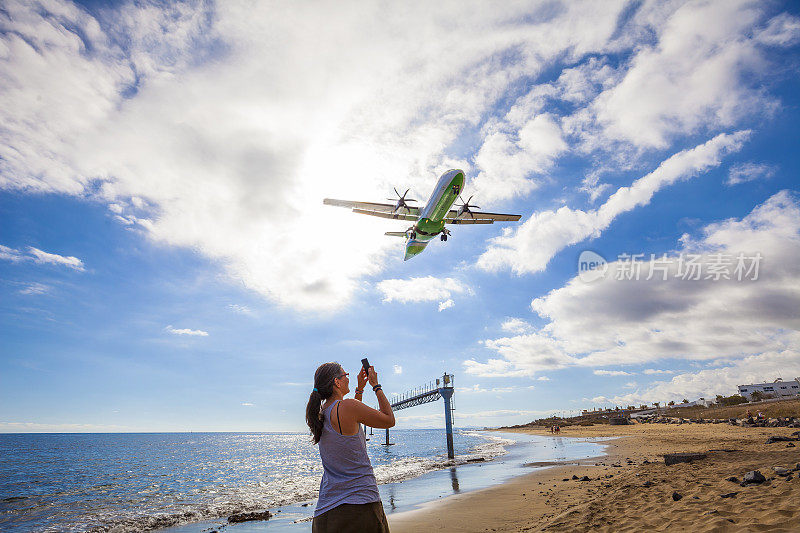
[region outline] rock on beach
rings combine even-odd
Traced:
[[[228,517],[228,523],[239,523],[248,521],[267,520],[273,516],[270,511],[265,511],[261,512],[251,512],[237,513],[232,515]]]

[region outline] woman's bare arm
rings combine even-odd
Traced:
[[[365,404],[356,400],[345,400],[344,404],[349,412],[352,413],[352,417],[360,424],[364,424],[370,427],[383,429],[392,428],[395,424],[395,419],[388,401],[382,391],[378,391],[377,395],[379,403],[380,410],[373,409]]]
[[[345,400],[343,403],[348,413],[357,423],[366,425],[374,428],[385,429],[392,428],[395,424],[395,418],[391,406],[382,389],[376,391],[376,396],[378,400],[379,410],[374,409],[357,400]],[[377,375],[373,367],[369,368],[369,382],[373,387],[378,384]]]

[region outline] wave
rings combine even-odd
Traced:
[[[489,460],[506,453],[505,445],[513,444],[516,441],[473,431],[469,432],[465,431],[462,434],[484,438],[489,441],[473,448],[469,453],[460,455],[456,458],[451,460],[443,456],[429,458],[409,457],[396,460],[389,464],[375,467],[374,471],[378,484],[394,483],[417,477],[428,472],[465,464],[482,460]]]

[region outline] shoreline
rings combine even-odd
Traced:
[[[499,486],[532,470],[546,470],[544,465],[559,464],[555,457],[566,456],[569,463],[591,463],[605,458],[606,443],[569,438],[562,441],[555,451],[539,434],[535,436],[513,431],[480,430],[487,436],[504,439],[516,438],[515,445],[505,453],[485,461],[470,461],[426,472],[422,475],[401,481],[381,484],[378,487],[387,517],[391,523],[394,517],[412,514],[444,501]],[[223,518],[207,520],[174,526],[157,530],[164,533],[196,533],[215,530],[228,533],[272,533],[305,531],[310,528],[309,521],[314,508],[314,500],[301,505],[295,504],[269,509],[274,515],[269,520],[230,524]]]
[[[800,441],[794,447],[785,442],[765,444],[769,435],[790,436],[795,430],[788,428],[744,428],[722,424],[696,424],[674,425],[635,424],[627,426],[563,427],[560,435],[553,435],[544,429],[518,429],[501,431],[548,436],[554,439],[563,437],[608,438],[605,456],[577,462],[572,461],[544,467],[494,486],[428,503],[421,508],[388,516],[392,533],[420,531],[565,531],[569,530],[634,531],[642,530],[747,531],[756,528],[763,531],[800,531],[800,470],[785,478],[774,474],[773,466],[793,468],[800,462]],[[662,453],[703,452],[708,458],[688,464],[664,465]],[[725,479],[735,475],[739,480],[750,470],[759,470],[767,479],[766,483],[744,487]]]
[[[534,497],[545,488],[552,489],[559,482],[574,475],[580,478],[592,470],[606,467],[602,465],[615,463],[620,454],[618,443],[624,437],[619,437],[597,443],[606,446],[605,454],[580,460],[550,461],[527,463],[522,467],[534,469],[530,472],[522,473],[504,482],[462,494],[453,495],[443,500],[429,501],[415,509],[387,516],[392,533],[410,533],[426,529],[432,531],[517,531],[521,527],[526,530],[528,522],[539,521],[548,517],[551,500]],[[505,429],[496,431],[527,434],[557,438],[565,437],[570,438],[591,437],[606,438],[606,435],[551,435],[548,431]],[[520,515],[517,509],[524,507],[528,510]]]

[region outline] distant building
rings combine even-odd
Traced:
[[[800,378],[797,378],[793,381],[784,381],[778,377],[774,382],[768,383],[751,384],[738,386],[739,394],[749,400],[751,399],[754,392],[760,392],[764,395],[769,395],[775,398],[800,396]]]
[[[683,403],[676,403],[673,405],[667,405],[668,408],[690,407],[695,406],[699,406],[708,407],[715,402],[702,398],[691,402]]]

